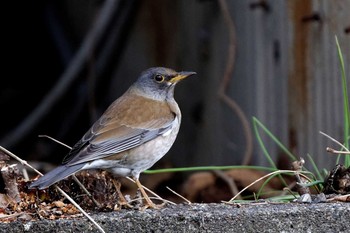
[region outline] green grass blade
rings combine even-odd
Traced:
[[[337,48],[339,61],[340,63],[341,74],[342,84],[343,97],[344,113],[344,133],[345,147],[349,148],[349,144],[348,140],[345,140],[349,137],[350,133],[350,117],[349,102],[349,98],[347,88],[347,84],[345,70],[344,61],[342,53],[337,37],[335,37],[336,41]]]
[[[323,184],[323,180],[317,180],[303,184],[300,184],[300,186],[305,187],[317,186],[318,185]]]
[[[296,192],[295,196],[291,195],[285,195],[272,197],[267,199],[268,201],[273,202],[290,202],[299,197],[299,196]]]
[[[337,46],[338,56],[340,65],[342,84],[343,92],[343,96],[344,126],[344,146],[349,149],[349,144],[350,144],[349,140],[350,132],[350,114],[349,97],[347,87],[345,69],[344,63],[343,54],[341,50],[337,36],[335,36],[335,41]],[[345,159],[345,165],[346,167],[350,167],[350,156],[346,154]]]
[[[311,163],[314,171],[316,172],[317,178],[319,180],[323,180],[324,178],[321,174],[321,173],[317,166],[312,157],[308,152],[307,155],[307,156]]]
[[[253,118],[253,125],[255,134],[259,144],[263,152],[269,163],[273,168],[277,169],[277,167],[274,162],[266,148],[263,141],[262,140],[259,133],[257,125],[262,128],[265,132],[268,131],[260,122],[259,120],[254,117]]]
[[[261,138],[259,133],[258,126],[263,129],[268,136],[273,137],[275,142],[277,141],[279,142],[277,138],[260,122],[257,118],[253,117],[253,126],[256,137],[261,148],[262,149],[265,156],[270,164],[273,168],[277,169],[277,167],[272,159],[265,146]],[[286,182],[281,175],[278,175],[283,184],[283,185],[287,186],[287,184]],[[281,143],[280,144],[284,147]]]
[[[252,169],[266,171],[270,171],[272,172],[277,170],[279,169],[269,167],[259,166],[247,166],[238,165],[234,166],[204,166],[190,167],[170,168],[161,169],[147,170],[142,173],[148,174],[152,174],[170,172],[183,172],[200,171],[219,170],[239,169]]]
[[[258,191],[258,194],[257,192],[256,196],[258,200],[259,198],[262,194],[264,187],[269,183],[271,179],[273,179],[276,175],[272,176],[271,176],[266,179],[263,183]]]
[[[297,160],[295,156],[277,139],[256,117],[253,117],[253,123],[259,125],[259,126],[280,148],[280,149],[290,157],[290,159],[294,161]]]
[[[349,97],[347,87],[347,82],[346,78],[344,61],[342,52],[339,43],[337,36],[335,36],[336,43],[341,72],[342,85],[343,97],[343,101],[344,121],[344,146],[349,149],[349,143],[350,143],[348,139],[350,135],[350,114]],[[345,156],[345,166],[348,167],[350,166],[350,156],[346,155],[348,156]]]

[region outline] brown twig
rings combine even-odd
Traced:
[[[246,165],[250,163],[253,149],[253,139],[249,122],[243,111],[237,103],[230,97],[226,93],[229,83],[231,79],[234,67],[235,61],[235,57],[236,39],[235,26],[229,12],[228,7],[226,0],[218,0],[226,25],[228,29],[229,37],[229,46],[228,50],[226,66],[224,75],[219,88],[218,95],[221,100],[225,103],[236,113],[242,124],[246,140],[246,147],[242,163],[242,165]]]

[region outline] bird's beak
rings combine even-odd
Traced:
[[[196,74],[196,72],[191,72],[181,71],[183,72],[178,72],[176,76],[175,76],[171,79],[168,81],[173,84],[179,82],[179,81],[188,77]]]

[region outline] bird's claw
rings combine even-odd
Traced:
[[[141,208],[141,212],[142,211],[149,208],[151,209],[155,209],[158,210],[164,207],[166,203],[165,202],[161,204],[154,204],[153,202],[151,203],[147,203]]]

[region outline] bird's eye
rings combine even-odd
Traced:
[[[163,76],[158,74],[158,76],[157,74],[154,78],[156,82],[160,83],[164,81],[164,77]]]

